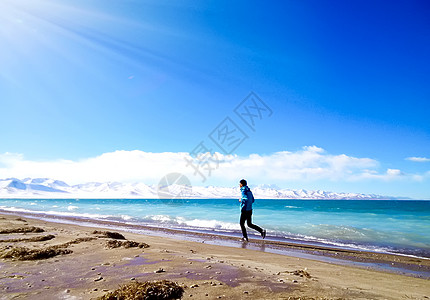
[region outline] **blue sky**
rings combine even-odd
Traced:
[[[321,160],[303,165],[315,172],[320,170],[325,176],[265,176],[265,171],[248,169],[242,177],[250,178],[256,183],[276,184],[284,188],[320,189],[430,198],[430,129],[429,115],[430,109],[430,18],[430,6],[427,1],[277,1],[266,3],[258,1],[118,1],[53,1],[5,0],[0,3],[0,129],[0,177],[49,175],[69,179],[63,172],[45,174],[44,167],[29,170],[17,163],[35,166],[31,163],[80,162],[120,150],[148,153],[188,153],[200,142],[205,140],[214,151],[220,151],[207,137],[225,117],[231,117],[250,137],[232,152],[244,164],[250,155],[280,159],[281,163],[269,164],[264,158],[255,168],[282,168],[272,173],[284,174],[301,167],[282,163],[289,159],[275,155],[281,152],[306,156],[309,151],[323,156]],[[253,90],[273,111],[272,116],[260,120],[253,131],[237,119],[233,110]],[[327,171],[327,158],[341,158],[341,154],[349,158],[373,160],[359,167],[347,165],[336,176],[336,168]],[[194,178],[194,184],[237,185],[223,179],[223,169],[203,183]]]

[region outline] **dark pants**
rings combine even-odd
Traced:
[[[240,220],[240,224],[242,231],[243,237],[247,239],[248,239],[247,232],[245,226],[244,227],[245,221],[247,222],[247,226],[261,233],[263,232],[262,228],[254,224],[252,224],[252,210],[248,211],[242,211],[241,213]]]

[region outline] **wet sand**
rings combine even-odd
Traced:
[[[43,232],[0,233],[0,247],[2,255],[18,247],[25,247],[29,252],[38,254],[40,249],[62,249],[56,257],[19,261],[19,256],[0,259],[0,299],[95,299],[129,282],[165,279],[176,282],[186,290],[182,298],[203,299],[430,299],[430,261],[425,259],[308,245],[291,244],[257,239],[248,244],[238,243],[234,237],[224,237],[202,233],[187,233],[170,230],[155,230],[151,228],[135,228],[129,226],[123,230],[108,229],[122,234],[126,240],[117,239],[98,233],[93,232],[103,226],[112,228],[112,224],[88,224],[81,226],[34,219],[19,215],[0,214],[0,230],[36,227],[43,229]],[[118,245],[126,241],[131,246],[133,241],[142,246],[109,248],[108,245]]]

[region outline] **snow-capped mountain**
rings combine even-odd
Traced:
[[[179,185],[173,185],[160,189],[158,185],[147,185],[143,183],[129,183],[109,182],[101,183],[95,182],[73,185],[69,185],[62,181],[45,178],[26,178],[22,180],[15,178],[8,178],[6,179],[0,179],[0,198],[157,198],[161,197],[174,198],[238,198],[240,193],[239,187],[224,187],[208,186],[204,187],[200,186],[186,187]],[[314,191],[285,189],[281,189],[273,185],[262,185],[254,187],[250,186],[254,194],[255,198],[266,199],[351,199],[368,200],[375,199],[379,200],[386,199],[396,199],[398,198],[371,194],[345,193],[330,192],[318,190]]]

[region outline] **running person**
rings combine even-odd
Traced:
[[[253,195],[251,191],[247,185],[247,181],[243,179],[240,181],[241,199],[238,200],[241,202],[241,209],[240,224],[243,236],[242,241],[248,241],[248,237],[247,232],[245,226],[245,221],[247,222],[247,226],[259,232],[264,239],[266,236],[266,230],[264,230],[260,227],[252,223],[252,205],[254,201]]]

